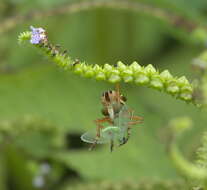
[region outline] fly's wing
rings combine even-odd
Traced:
[[[120,128],[119,139],[118,137],[119,142],[121,142],[125,139],[127,138],[129,126],[129,123],[131,119],[131,112],[129,112],[129,110],[125,104],[120,111],[114,122],[115,122],[116,126],[118,126]]]
[[[121,128],[128,128],[128,123],[130,122],[131,118],[131,112],[129,112],[129,110],[125,104],[120,111],[117,118],[115,120],[115,124]]]
[[[99,137],[97,141],[96,138],[96,133],[94,131],[90,131],[85,133],[81,136],[81,140],[87,143],[91,143],[104,144],[109,143],[109,139],[106,138],[101,135],[100,138]]]

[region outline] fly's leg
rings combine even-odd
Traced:
[[[142,117],[135,115],[134,114],[134,110],[130,109],[128,111],[131,115],[130,120],[133,121],[139,121],[141,123],[143,121],[143,117]],[[133,125],[133,124],[132,123],[132,125]],[[134,125],[135,125],[135,124],[134,123]]]
[[[121,142],[119,145],[119,146],[123,145],[127,143],[131,135],[131,126],[133,125],[135,125],[142,122],[140,121],[130,121],[132,122],[128,122],[127,132],[127,136],[123,138],[122,144]]]
[[[118,94],[119,96],[120,94],[120,86],[118,82],[115,86],[115,90]]]
[[[131,119],[135,121],[139,121],[141,123],[143,121],[143,117],[137,116],[132,116]]]
[[[130,109],[131,110],[128,110],[131,115],[130,120],[132,120],[128,122],[127,125],[128,125],[127,130],[127,136],[123,138],[121,143],[118,145],[121,146],[127,143],[130,137],[131,133],[131,126],[134,125],[141,123],[142,123],[143,119],[143,118],[139,116],[135,116],[133,115],[134,111]]]
[[[100,125],[98,125],[97,129],[97,133],[95,138],[95,142],[91,145],[89,149],[90,151],[94,149],[97,144],[98,141],[100,137],[100,132],[102,128],[103,130],[104,126]]]
[[[131,116],[131,121],[127,123],[130,125],[135,125],[141,123],[142,123],[143,119],[142,117],[136,116]]]
[[[105,126],[101,125],[102,123],[107,122],[111,124],[112,123],[113,123],[109,117],[104,117],[106,118],[98,119],[94,121],[97,126],[97,130],[96,128],[97,131],[95,141],[91,146],[89,149],[89,150],[93,150],[97,143],[100,137],[101,129],[105,128],[103,127]]]
[[[122,139],[123,141],[118,145],[121,146],[127,143],[129,139],[131,134],[130,129],[131,131],[131,129],[130,125],[127,129],[127,136]]]
[[[130,129],[131,131],[131,126],[134,125],[141,123],[142,123],[143,118],[138,116],[131,116],[131,120],[133,121],[128,122],[127,135],[126,139],[125,136],[123,142],[121,145],[126,144],[130,137],[131,133]]]
[[[111,140],[110,145],[110,151],[112,152],[114,148],[114,142],[115,141]]]
[[[143,122],[141,121],[131,121],[127,123],[130,125],[135,125]]]
[[[117,102],[120,103],[120,86],[118,82],[115,86],[115,90],[117,94]]]

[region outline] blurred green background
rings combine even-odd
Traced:
[[[80,59],[92,64],[96,63],[101,65],[105,63],[114,64],[120,60],[127,64],[131,63],[135,60],[142,65],[153,64],[158,70],[169,69],[173,75],[180,76],[184,75],[192,80],[194,76],[191,66],[192,60],[204,49],[204,45],[189,39],[188,32],[172,26],[150,15],[132,11],[106,8],[98,8],[74,13],[54,14],[37,19],[28,18],[28,20],[18,24],[18,15],[22,16],[31,12],[36,11],[43,13],[69,3],[77,3],[81,1],[59,0],[0,0],[0,28],[4,31],[5,23],[10,18],[16,18],[17,25],[0,33],[0,149],[0,190],[31,190],[35,189],[50,190],[89,189],[122,189],[130,188],[141,189],[168,189],[174,185],[178,185],[176,189],[180,188],[183,178],[177,173],[166,152],[163,140],[165,135],[163,131],[169,120],[175,117],[188,116],[192,118],[195,127],[185,134],[180,146],[185,156],[190,160],[195,157],[194,151],[200,145],[200,137],[206,126],[206,116],[191,104],[187,104],[162,93],[143,87],[123,83],[121,90],[128,100],[128,105],[135,110],[136,115],[144,117],[144,123],[133,128],[131,138],[127,144],[111,153],[108,145],[98,146],[92,152],[88,151],[88,145],[80,141],[80,134],[95,128],[94,120],[102,117],[100,97],[103,91],[115,88],[112,85],[79,77],[58,68],[43,56],[34,48],[29,45],[19,47],[17,40],[19,33],[28,30],[30,25],[45,28],[52,43],[61,45],[63,49],[67,49],[71,57]],[[135,0],[148,5],[160,8],[202,23],[207,17],[207,0],[156,0]],[[160,181],[168,183],[160,186]],[[92,184],[90,185],[72,185],[75,184]]]

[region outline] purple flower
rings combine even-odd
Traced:
[[[35,44],[39,44],[43,42],[47,41],[47,37],[46,32],[43,28],[35,28],[32,26],[30,26],[30,28],[32,31],[32,33],[30,43]]]

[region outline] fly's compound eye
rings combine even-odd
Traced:
[[[125,102],[127,101],[127,98],[125,96],[121,95],[121,99]]]
[[[109,92],[107,91],[108,92],[104,92],[102,96],[104,97],[105,101],[110,102]]]
[[[109,115],[107,109],[102,109],[101,112],[104,116],[108,116]]]

